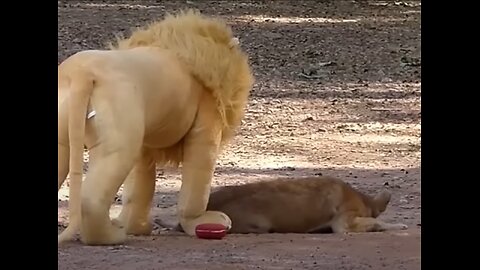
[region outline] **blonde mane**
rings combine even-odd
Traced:
[[[235,129],[239,126],[244,115],[245,108],[254,80],[248,61],[248,56],[238,47],[238,39],[234,38],[230,27],[218,19],[202,16],[199,11],[191,10],[182,11],[175,15],[167,14],[164,19],[150,24],[134,31],[128,39],[117,38],[117,44],[110,45],[111,49],[120,50],[143,46],[154,46],[175,52],[179,59],[189,68],[191,72],[216,99],[218,111],[222,119],[223,126],[222,145],[233,136]]]

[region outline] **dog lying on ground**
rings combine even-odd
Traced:
[[[363,194],[339,179],[331,177],[322,176],[320,177],[290,178],[282,178],[271,181],[265,181],[235,186],[228,186],[211,193],[207,209],[211,211],[220,211],[228,215],[232,221],[231,233],[321,233],[372,232],[408,229],[407,225],[386,223],[377,219],[380,214],[384,212],[391,198],[390,192],[382,191],[373,197]],[[176,230],[181,230],[181,226],[177,226]]]

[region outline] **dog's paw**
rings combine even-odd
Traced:
[[[408,229],[408,225],[400,223],[396,223],[398,224],[392,224],[391,226],[391,230],[404,230]]]

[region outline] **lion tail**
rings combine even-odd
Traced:
[[[70,149],[69,166],[70,181],[69,194],[69,224],[65,230],[58,236],[58,243],[72,239],[74,235],[79,229],[81,220],[81,189],[83,174],[83,159],[84,147],[85,129],[88,105],[94,86],[94,80],[90,74],[84,71],[80,70],[80,72],[75,72],[76,76],[71,78],[71,82],[68,115],[68,128]]]

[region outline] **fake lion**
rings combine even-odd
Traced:
[[[169,164],[182,167],[182,182],[178,202],[178,215],[181,226],[187,234],[194,235],[196,225],[207,223],[215,223],[230,227],[231,219],[222,212],[206,211],[214,169],[219,152],[234,134],[236,128],[240,125],[254,80],[247,56],[238,45],[238,40],[233,37],[231,29],[222,21],[204,16],[197,11],[189,10],[174,15],[168,14],[164,19],[137,30],[128,38],[118,40],[109,50],[91,50],[79,52],[62,62],[58,68],[58,189],[70,173],[69,225],[58,237],[59,243],[72,239],[79,229],[81,242],[90,245],[111,245],[124,243],[127,234],[143,235],[151,233],[150,209],[155,187],[155,167]],[[116,220],[110,221],[109,210],[116,194],[122,184],[124,184],[122,211]],[[89,149],[90,165],[85,180],[82,184],[84,144]]]

